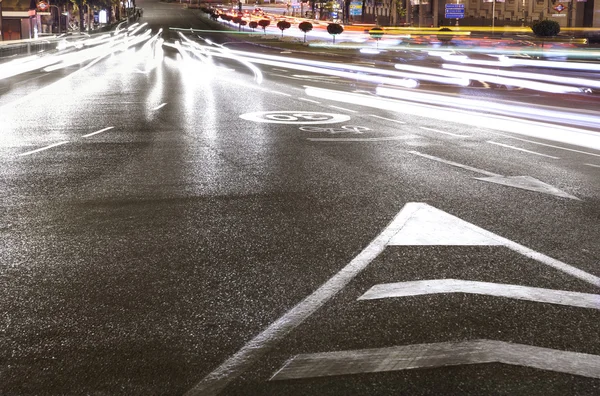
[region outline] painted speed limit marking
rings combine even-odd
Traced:
[[[338,114],[315,112],[287,111],[266,111],[262,112],[258,112],[248,113],[240,115],[240,118],[250,121],[265,123],[286,124],[327,124],[343,122],[350,120],[350,116],[342,114]]]

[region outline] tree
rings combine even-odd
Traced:
[[[238,24],[238,30],[241,30],[241,26],[242,18],[238,16],[232,18],[232,22],[235,22],[233,23]]]
[[[249,26],[254,32],[254,29],[258,27],[258,22],[256,21],[251,21],[249,22]]]
[[[560,26],[558,22],[551,20],[545,20],[541,21],[538,21],[533,24],[531,28],[535,35],[542,38],[542,50],[544,46],[544,38],[549,37],[556,36],[560,31]]]
[[[545,20],[541,21],[538,21],[533,24],[531,28],[534,34],[539,37],[550,37],[558,35],[560,31],[560,25],[558,22],[551,20]]]
[[[442,33],[437,35],[437,39],[443,44],[441,45],[449,45],[454,36],[446,33]],[[449,28],[445,27],[438,30],[441,32],[449,32],[453,31]]]
[[[375,38],[377,45],[377,49],[378,47],[378,41],[383,37],[384,33],[383,29],[382,29],[379,27],[375,27],[369,30],[370,37],[371,36],[374,40]]]
[[[342,25],[335,23],[329,23],[327,27],[327,32],[333,36],[333,42],[335,45],[335,36],[342,33],[344,31],[344,27],[343,29]]]
[[[266,26],[267,28],[270,24],[270,20],[268,19],[263,19],[258,22],[258,25],[262,27],[265,34],[266,36]]]
[[[291,27],[291,23],[285,20],[282,20],[277,22],[277,27],[281,30],[282,34],[282,38],[283,36],[283,31]]]
[[[304,42],[306,42],[306,34],[313,29],[313,25],[309,22],[307,21],[302,21],[298,26],[300,30],[304,32]]]

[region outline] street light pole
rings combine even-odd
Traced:
[[[2,1],[4,0],[0,0],[0,41],[4,41],[2,27],[3,29],[2,22]]]
[[[58,35],[62,34],[61,33],[61,15],[60,8],[58,6],[54,5],[49,5],[49,7],[53,7],[57,9],[58,23]]]

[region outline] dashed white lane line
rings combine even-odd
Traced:
[[[447,164],[453,166],[469,170],[474,172],[483,174],[492,177],[497,177],[502,175],[497,174],[473,167],[466,165],[447,160],[415,151],[409,151],[409,153],[416,155],[436,161]]]
[[[285,93],[277,91],[271,90],[269,92],[283,96],[291,97],[293,95]]]
[[[492,141],[487,141],[487,143],[488,143],[515,150],[532,154],[549,158],[556,159],[561,159],[558,157],[552,156],[532,151],[513,146],[508,145]]]
[[[32,154],[45,150],[61,145],[62,145],[70,142],[68,141],[64,141],[62,142],[54,143],[54,144],[41,148],[27,152],[19,154],[19,156],[24,156]]]
[[[593,156],[600,157],[600,154],[597,154],[579,150],[548,144],[529,140],[501,134],[498,135],[500,135],[507,138],[512,139],[523,141],[530,143],[559,149],[574,152]]]
[[[113,129],[114,127],[110,126],[112,127],[107,127],[102,129],[95,132],[90,133],[82,136],[83,137],[88,137],[107,131]]]
[[[371,114],[370,116],[373,117],[381,119],[388,121],[389,121],[401,124],[406,124],[406,122],[398,120],[387,118],[376,115]]]
[[[151,109],[153,111],[154,111],[158,110],[167,105],[167,103],[162,103],[162,104]]]
[[[318,104],[322,103],[321,102],[310,99],[303,98],[299,98],[299,100],[301,100],[307,102]]]
[[[402,136],[383,137],[373,138],[306,138],[310,141],[331,142],[374,142],[383,141],[402,140],[420,138],[420,136],[414,135],[404,135]]]
[[[584,165],[588,165],[588,166],[600,168],[600,165],[593,164],[587,163]]]
[[[352,112],[353,113],[357,113],[357,111],[341,107],[333,105],[330,105],[329,107],[344,111]]]
[[[440,130],[426,127],[419,127],[420,129],[433,132],[439,133],[456,137],[471,137],[468,135],[457,134]]]

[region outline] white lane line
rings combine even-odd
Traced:
[[[307,102],[318,104],[322,103],[321,102],[310,99],[302,98],[297,98],[300,100]]]
[[[293,95],[285,93],[272,90],[268,91],[271,92],[271,93],[280,95],[290,97]]]
[[[344,111],[352,112],[353,113],[357,113],[358,111],[353,110],[337,106],[333,105],[330,105],[329,107]]]
[[[561,159],[558,157],[552,156],[532,151],[513,146],[508,145],[492,141],[487,141],[487,143],[488,143],[519,151],[537,155],[554,159]]]
[[[383,284],[375,285],[357,300],[366,300],[403,297],[434,294],[455,293],[463,293],[485,295],[561,305],[595,309],[600,310],[600,295],[576,292],[506,284],[450,279],[441,279],[437,280],[425,280]]]
[[[587,163],[584,165],[588,165],[588,166],[600,168],[600,165],[593,164]]]
[[[64,141],[62,142],[54,143],[54,144],[41,148],[27,152],[19,154],[19,156],[24,156],[39,152],[45,150],[61,145],[68,143],[70,142],[68,141]]]
[[[416,155],[433,160],[447,164],[453,166],[469,170],[478,173],[484,174],[488,176],[495,177],[501,177],[501,175],[490,172],[476,168],[451,161],[445,160],[441,158],[432,156],[415,151],[409,151],[409,153]]]
[[[271,380],[282,380],[380,372],[385,372],[421,368],[430,368],[470,364],[499,363],[522,366],[592,378],[600,378],[600,356],[588,354],[499,341],[482,339],[480,340],[419,344],[372,349],[354,350],[297,355],[287,361],[283,367],[272,376]]]
[[[405,135],[403,136],[386,137],[374,138],[306,138],[310,141],[333,142],[375,142],[382,141],[403,140],[415,138],[420,138],[420,136],[414,135]]]
[[[102,129],[95,132],[90,133],[82,136],[83,137],[88,137],[107,131],[113,129],[114,127],[110,126],[112,127],[107,127]]]
[[[523,141],[530,143],[559,149],[574,152],[588,155],[593,156],[600,157],[600,154],[597,154],[579,150],[548,144],[539,142],[533,141],[526,139],[519,138],[512,136],[501,134],[497,134],[506,138],[518,140]]]
[[[406,122],[401,121],[393,119],[383,117],[376,115],[371,114],[370,116],[373,117],[381,119],[388,121],[389,121],[401,124],[406,124]]]
[[[167,103],[162,103],[162,104],[151,109],[153,111],[158,110],[167,105]]]
[[[454,133],[443,131],[436,129],[425,127],[418,127],[421,129],[428,131],[444,134],[457,137],[471,137],[468,135],[456,134]]]
[[[401,210],[388,226],[360,253],[347,265],[310,295],[268,327],[208,375],[184,395],[189,396],[203,396],[216,395],[232,381],[252,365],[272,347],[337,294],[378,256],[385,248],[390,240],[400,229],[419,207],[409,208]]]

